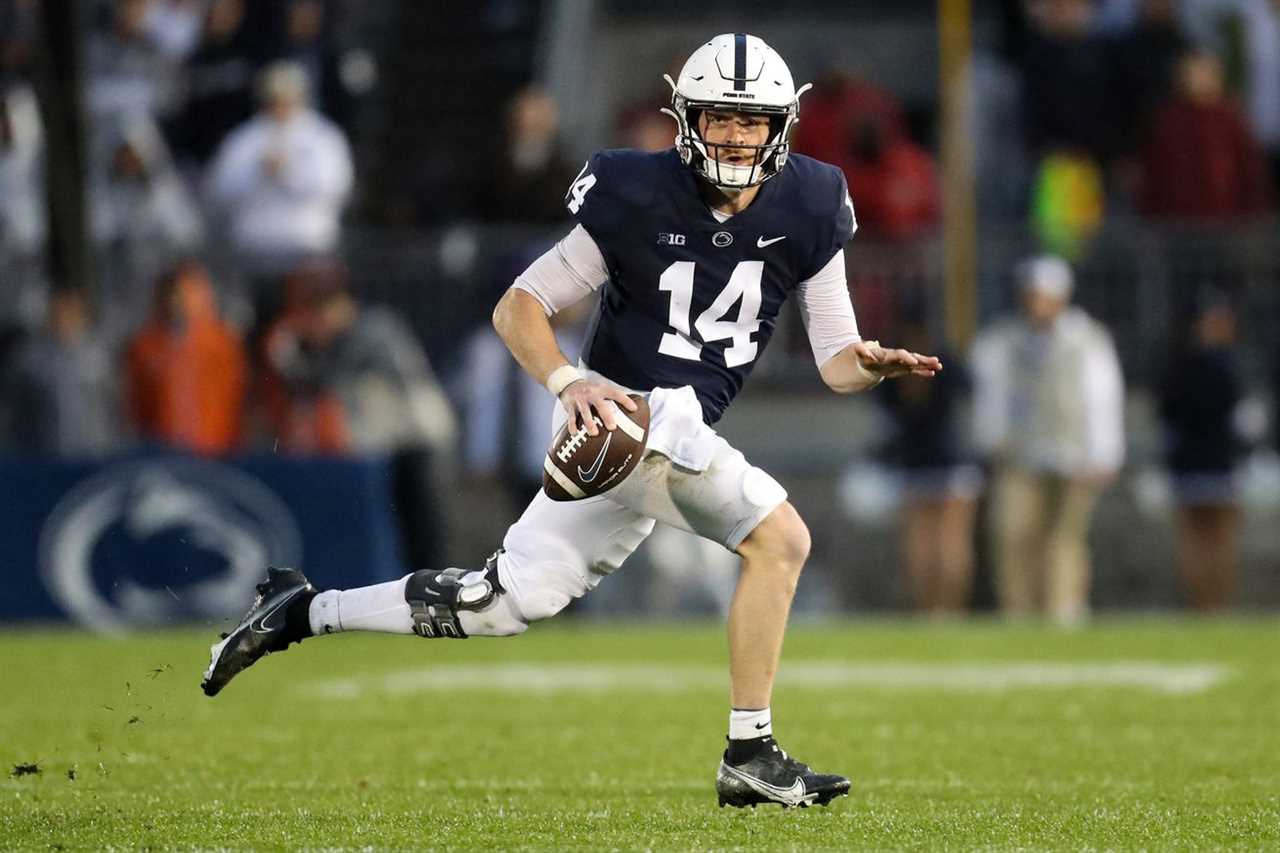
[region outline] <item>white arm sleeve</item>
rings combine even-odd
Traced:
[[[816,363],[819,367],[850,344],[861,340],[845,277],[844,252],[840,249],[822,269],[798,285],[799,304],[802,320],[806,328]]]
[[[553,247],[533,262],[515,281],[512,286],[530,293],[542,306],[546,314],[550,316],[590,295],[608,279],[607,265],[599,248],[590,235],[581,225],[577,225]]]

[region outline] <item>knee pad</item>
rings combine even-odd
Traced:
[[[498,558],[504,552],[500,549],[487,559],[484,569],[473,571],[452,568],[441,572],[421,571],[411,574],[406,581],[405,597],[410,606],[415,633],[426,638],[465,638],[469,636],[511,636],[523,633],[528,625],[512,595],[503,587],[498,570]]]
[[[460,612],[485,610],[503,591],[497,572],[497,552],[486,563],[486,568],[475,572],[451,567],[442,571],[420,570],[409,575],[404,586],[404,596],[410,607],[414,632],[425,638],[466,638],[468,634],[459,619]]]

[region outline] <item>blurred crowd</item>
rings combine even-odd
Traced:
[[[431,505],[430,455],[453,447],[464,419],[461,454],[476,479],[502,485],[517,507],[538,484],[548,400],[518,369],[484,323],[455,329],[449,346],[461,355],[443,384],[402,313],[364,301],[341,257],[343,232],[362,186],[356,106],[377,78],[376,64],[345,37],[362,4],[340,0],[100,0],[83,38],[88,231],[95,282],[88,292],[48,279],[44,132],[36,91],[38,0],[0,0],[0,445],[5,451],[75,456],[100,454],[143,443],[201,452],[391,453],[409,503]],[[1000,220],[1030,220],[1043,254],[1013,269],[1019,312],[984,327],[969,353],[939,348],[937,297],[920,287],[889,295],[891,310],[877,303],[876,270],[850,266],[850,281],[863,326],[904,347],[941,352],[949,368],[937,382],[890,383],[877,393],[895,423],[882,448],[904,483],[902,556],[912,600],[930,613],[962,611],[971,599],[978,528],[988,530],[999,602],[1006,610],[1077,622],[1088,610],[1090,513],[1124,459],[1124,368],[1108,329],[1072,304],[1073,270],[1104,221],[1115,218],[1236,225],[1274,216],[1280,172],[1280,4],[1268,0],[1008,0],[998,50],[977,55],[972,91],[979,211]],[[1248,396],[1236,349],[1238,293],[1207,275],[1174,295],[1178,331],[1157,394],[1178,504],[1178,545],[1189,601],[1208,609],[1230,602],[1240,515],[1233,472],[1258,430],[1242,429],[1237,412]],[[832,65],[804,98],[793,149],[841,166],[856,204],[860,242],[907,245],[936,231],[941,215],[937,117],[905,104],[892,92]],[[559,105],[545,90],[514,89],[475,171],[478,183],[457,214],[487,225],[565,226],[563,195],[576,170],[559,135]],[[675,127],[657,111],[667,94],[657,92],[615,116],[615,144],[657,151],[671,146]],[[575,314],[557,326],[566,351],[575,351],[584,318]],[[537,242],[509,248],[513,264],[545,248]],[[479,282],[477,303],[506,282]]]
[[[1075,281],[1071,266],[1059,256],[1043,255],[1023,261],[1013,273],[1018,310],[989,324],[976,338],[967,358],[944,357],[947,368],[936,382],[894,384],[880,396],[893,425],[881,455],[896,470],[902,496],[901,555],[911,599],[921,611],[942,615],[964,613],[972,599],[976,546],[982,540],[989,551],[996,602],[1009,615],[1038,615],[1069,626],[1088,617],[1091,567],[1090,523],[1099,497],[1116,479],[1126,462],[1126,393],[1123,364],[1109,329],[1071,301]],[[1233,605],[1238,571],[1242,506],[1240,472],[1247,454],[1262,447],[1268,418],[1247,386],[1238,348],[1236,311],[1230,294],[1206,285],[1179,311],[1176,337],[1154,392],[1173,515],[1177,571],[1186,603],[1200,611],[1214,611]],[[908,321],[903,344],[914,347],[929,340],[920,324]]]
[[[984,186],[981,199],[991,209],[1028,204],[1041,238],[1048,247],[1073,255],[1107,217],[1139,216],[1160,221],[1237,224],[1273,214],[1280,171],[1280,8],[1266,0],[1027,0],[1009,8],[1001,53],[983,66],[976,83],[981,132],[977,147]],[[1022,129],[1021,150],[1000,143],[1008,133],[993,122],[1014,117]]]
[[[448,432],[449,411],[424,415],[418,387],[439,388],[415,339],[395,315],[358,306],[339,260],[340,223],[355,187],[353,157],[345,127],[362,86],[337,31],[347,8],[325,0],[125,0],[90,4],[83,40],[87,231],[93,262],[93,288],[84,292],[47,278],[45,201],[46,152],[36,94],[38,4],[29,0],[0,2],[0,262],[6,294],[2,325],[4,445],[12,450],[76,455],[103,452],[137,441],[164,443],[210,453],[265,446],[297,452],[354,450],[435,441]],[[380,382],[396,387],[397,394],[369,390]]]
[[[0,265],[5,297],[0,322],[0,447],[10,452],[85,458],[143,444],[214,454],[260,450],[287,453],[375,453],[391,455],[400,504],[427,508],[433,504],[429,451],[453,442],[454,416],[416,336],[395,312],[358,301],[339,255],[341,224],[356,185],[347,125],[370,72],[341,41],[339,26],[351,9],[327,0],[127,0],[93,4],[83,41],[87,224],[94,274],[89,290],[47,278],[45,208],[46,151],[36,96],[36,32],[40,9],[33,0],[0,1]],[[430,527],[428,513],[417,513],[410,533]]]

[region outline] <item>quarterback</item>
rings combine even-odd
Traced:
[[[776,802],[788,807],[827,803],[850,790],[848,778],[816,772],[787,754],[773,738],[769,707],[792,596],[810,547],[809,532],[778,481],[751,463],[711,428],[737,394],[770,338],[784,300],[797,298],[822,380],[837,393],[863,392],[889,377],[934,375],[942,366],[938,359],[861,340],[845,281],[843,248],[857,226],[843,174],[833,166],[788,152],[801,96],[782,57],[756,36],[724,33],[696,49],[674,82],[670,113],[678,128],[674,147],[662,152],[604,151],[590,158],[567,192],[566,205],[577,223],[564,238],[518,277],[494,309],[493,324],[521,366],[561,401],[556,421],[596,434],[616,428],[618,409],[635,410],[627,392],[645,394],[651,414],[646,455],[628,477],[604,495],[560,503],[540,492],[506,534],[501,548],[480,568],[423,569],[391,582],[357,589],[316,591],[296,569],[271,569],[245,619],[214,647],[202,687],[211,696],[262,656],[308,637],[353,630],[413,633],[425,638],[516,635],[558,612],[620,566],[660,521],[714,540],[742,557],[741,571],[728,618],[731,691],[728,740],[715,780],[721,806]],[[599,300],[578,365],[571,364],[557,346],[548,317],[595,293]]]

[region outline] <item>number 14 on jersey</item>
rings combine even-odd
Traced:
[[[659,289],[670,293],[669,325],[676,331],[664,333],[658,348],[661,354],[694,361],[700,360],[702,345],[694,336],[693,331],[703,343],[729,339],[732,343],[724,349],[723,357],[726,366],[732,368],[751,362],[757,357],[758,345],[750,336],[760,328],[759,316],[764,260],[740,261],[735,267],[726,285],[709,307],[698,316],[691,331],[690,322],[694,284],[695,261],[678,261],[673,263],[660,275]],[[740,298],[741,303],[736,320],[726,320],[725,316]]]

